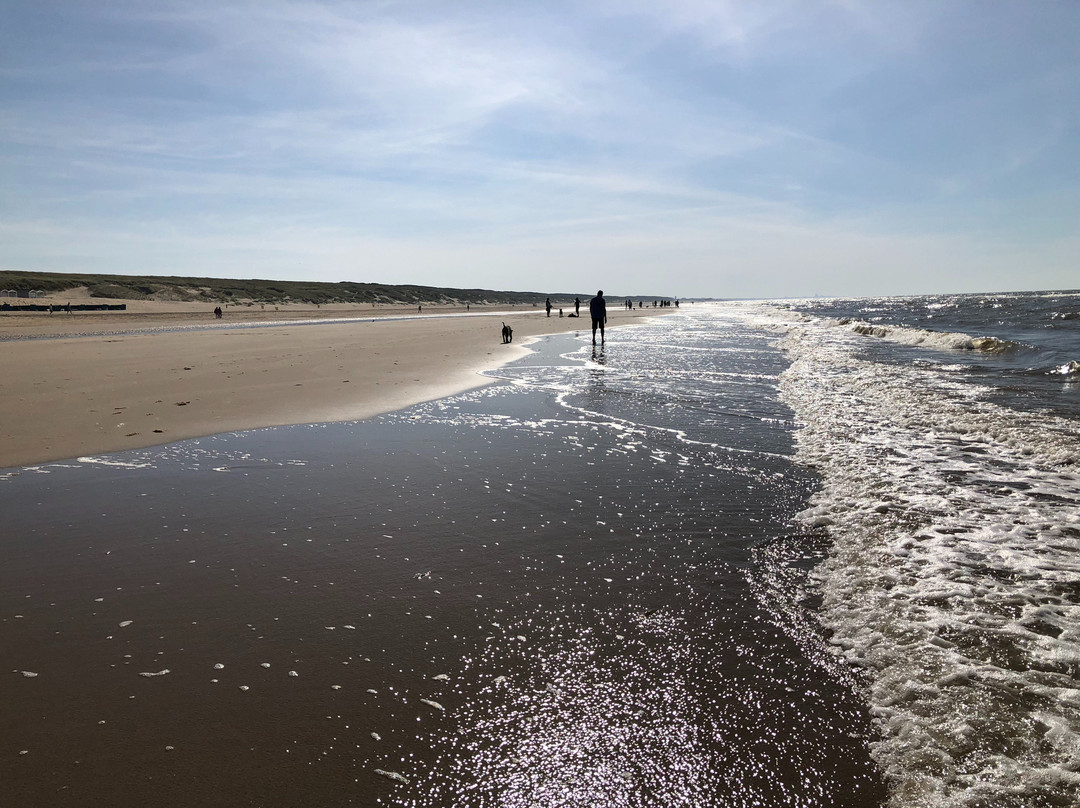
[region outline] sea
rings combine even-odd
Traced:
[[[0,805],[549,807],[596,806],[1038,808],[1080,805],[1080,291],[956,296],[693,303],[637,325],[609,329],[600,346],[585,332],[543,338],[521,359],[490,372],[487,386],[366,421],[259,429],[0,472],[0,705]]]

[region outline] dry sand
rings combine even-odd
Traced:
[[[426,306],[419,317],[415,307],[326,306],[230,307],[218,322],[206,304],[137,302],[126,312],[0,313],[0,468],[149,446],[218,433],[276,425],[361,419],[482,385],[487,380],[477,373],[519,357],[530,336],[590,329],[587,311],[581,319],[545,317],[541,309],[476,307],[467,315],[462,307]],[[649,309],[627,312],[616,305],[609,308],[609,328],[627,324],[671,310]],[[500,335],[502,320],[514,327],[514,344],[502,345]],[[65,292],[46,303],[91,302]],[[344,322],[306,324],[300,320],[350,318]],[[275,322],[268,327],[238,328],[231,325]]]

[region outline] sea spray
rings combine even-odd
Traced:
[[[881,735],[872,752],[889,779],[891,806],[971,806],[987,804],[1070,805],[1080,787],[1080,594],[1080,453],[1075,422],[1048,414],[1013,411],[986,401],[987,390],[926,366],[868,361],[861,352],[865,332],[845,333],[825,321],[787,318],[790,334],[781,343],[793,361],[781,380],[782,396],[808,426],[798,434],[798,460],[820,471],[824,484],[800,519],[808,525],[827,528],[833,543],[828,560],[816,570],[823,599],[822,618],[839,653],[868,676],[865,692]]]

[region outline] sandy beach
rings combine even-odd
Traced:
[[[638,327],[617,329],[595,353],[585,337],[555,333],[497,371],[498,382],[362,420],[229,432],[111,456],[86,457],[0,474],[6,507],[0,570],[0,640],[8,666],[0,681],[6,731],[0,737],[0,805],[318,806],[597,806],[784,805],[804,793],[803,808],[866,808],[883,804],[884,790],[867,752],[871,715],[797,604],[821,539],[790,533],[790,516],[805,509],[815,474],[789,459],[795,427],[775,388],[786,363],[772,332],[739,322],[719,308],[686,305],[677,317],[637,318]],[[259,413],[266,397],[310,414],[388,405],[382,395],[337,399],[377,363],[400,364],[384,377],[401,398],[416,397],[402,366],[450,374],[505,357],[494,317],[410,320],[3,343],[5,348],[74,344],[100,375],[103,352],[129,347],[116,378],[162,378],[170,393],[129,389],[176,419],[204,400],[181,388],[195,375],[280,378],[242,391]],[[517,333],[566,325],[531,313],[516,324]],[[177,339],[184,351],[164,362],[155,346]],[[132,432],[130,408],[112,416]]]
[[[588,314],[578,319],[545,315],[539,308],[493,309],[425,305],[419,315],[415,307],[321,306],[312,305],[229,307],[218,321],[205,304],[157,302],[103,301],[129,303],[127,312],[0,313],[0,340],[4,364],[0,382],[0,467],[20,466],[84,455],[137,448],[224,432],[277,425],[361,419],[484,384],[479,372],[519,357],[532,336],[589,329]],[[671,309],[627,310],[609,305],[609,328],[632,323]],[[77,294],[65,293],[44,303],[91,303]],[[514,328],[514,343],[502,345],[500,330],[504,320]]]

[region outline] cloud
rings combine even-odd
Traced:
[[[1064,43],[1028,64],[1018,57],[1051,23],[1023,23],[1007,10],[983,14],[987,31],[1017,30],[1017,43],[991,36],[992,53],[969,35],[960,10],[919,3],[760,2],[488,3],[194,2],[84,4],[41,27],[31,4],[18,5],[7,37],[0,91],[0,209],[8,223],[0,261],[30,268],[46,263],[183,272],[186,265],[277,277],[376,270],[443,285],[477,286],[516,266],[527,287],[575,277],[588,268],[627,272],[626,283],[647,283],[660,267],[690,293],[750,284],[773,290],[842,277],[859,289],[876,271],[864,269],[876,249],[903,256],[951,256],[958,266],[986,267],[980,238],[1009,254],[1016,245],[1059,244],[1069,216],[1080,210],[1075,192],[1076,123],[1064,113],[1080,95]],[[874,282],[943,283],[946,276],[890,271]],[[718,261],[759,268],[718,285]],[[46,224],[75,240],[50,244]],[[1056,264],[1047,246],[1047,278]]]

